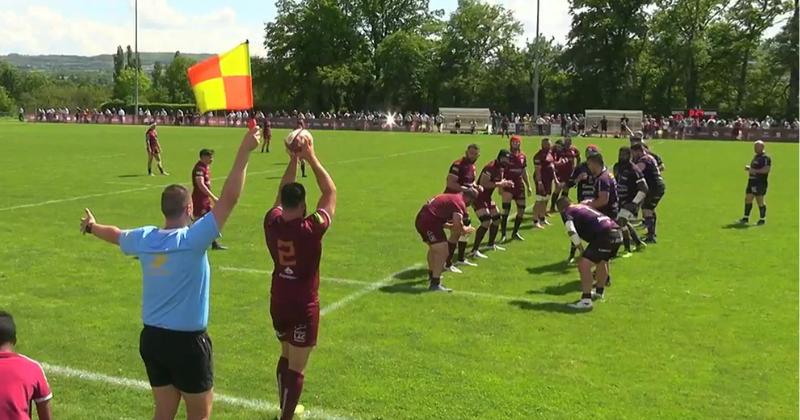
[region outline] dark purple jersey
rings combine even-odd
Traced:
[[[750,167],[752,169],[758,170],[762,169],[767,166],[771,166],[771,158],[764,153],[756,154],[751,162]],[[768,178],[768,174],[756,174],[754,175],[749,175],[749,179],[753,180],[766,182]]]
[[[602,208],[598,209],[600,212],[609,216],[616,218],[618,210],[618,202],[617,183],[613,176],[604,168],[602,172],[597,176],[595,177],[594,186],[594,199],[598,198],[601,192],[608,192],[608,203]]]
[[[665,184],[660,172],[657,162],[654,157],[648,154],[644,154],[636,161],[636,165],[643,175],[651,191],[655,193],[662,192],[665,190]]]
[[[647,184],[642,174],[637,167],[630,162],[619,162],[614,165],[613,170],[614,176],[617,182],[617,191],[620,204],[632,202],[638,190],[640,184]]]
[[[584,162],[577,166],[570,177],[569,186],[572,187],[576,187],[577,191],[577,200],[582,201],[588,199],[592,199],[594,196],[594,179],[586,163]],[[580,181],[577,180],[582,174],[586,174],[586,178]]]
[[[577,233],[583,240],[590,243],[608,233],[614,229],[619,229],[618,225],[611,218],[588,206],[583,204],[572,204],[561,212],[561,217],[564,222],[573,221]]]

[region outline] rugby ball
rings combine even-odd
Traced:
[[[313,138],[310,132],[306,129],[302,128],[298,128],[289,133],[285,139],[285,143],[287,152],[292,153],[296,153],[301,151],[305,145],[309,145],[313,144]]]

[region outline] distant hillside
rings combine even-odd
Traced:
[[[57,55],[37,55],[33,56],[14,54],[4,56],[0,56],[0,60],[6,61],[20,68],[30,70],[40,70],[50,72],[66,73],[87,72],[113,72],[113,54],[108,54],[93,56]],[[166,64],[170,63],[174,56],[174,52],[140,52],[140,59],[144,70],[150,70],[156,61]],[[213,54],[201,54],[181,53],[181,55],[197,60],[207,58]]]

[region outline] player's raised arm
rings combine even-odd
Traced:
[[[94,236],[110,243],[118,245],[121,231],[118,227],[110,225],[104,225],[96,223],[95,218],[90,210],[88,208],[84,210],[86,214],[81,219],[80,229],[83,234],[88,233],[94,235]]]
[[[274,208],[279,206],[281,202],[281,191],[284,185],[295,182],[298,162],[299,159],[297,155],[291,153],[290,160],[284,173],[282,177],[279,185],[276,199],[272,207]]]
[[[221,195],[215,206],[211,211],[216,221],[218,230],[221,231],[236,204],[241,194],[244,185],[250,152],[258,147],[259,143],[259,128],[256,127],[249,130],[245,135],[238,151],[232,168],[224,184]]]
[[[313,170],[318,186],[321,191],[321,196],[317,205],[317,209],[322,209],[326,211],[331,218],[334,216],[337,198],[337,192],[336,187],[332,179],[315,154],[312,143],[307,143],[299,154],[299,157],[307,161]]]

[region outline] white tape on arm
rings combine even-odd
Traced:
[[[645,199],[646,195],[644,192],[640,191],[638,191],[633,200],[633,203],[637,205],[638,205]]]

